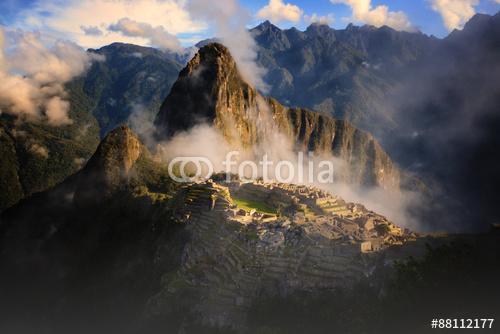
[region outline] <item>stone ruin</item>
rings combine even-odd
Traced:
[[[315,229],[323,231],[333,239],[343,238],[360,242],[360,251],[365,252],[379,251],[383,246],[400,245],[409,240],[414,239],[415,235],[391,222],[387,218],[367,209],[362,204],[349,203],[340,198],[320,189],[303,185],[273,183],[232,181],[223,185],[228,188],[229,193],[234,196],[264,203],[280,210],[279,215],[270,215],[254,211],[246,211],[235,206],[229,209],[231,219],[240,223],[247,224],[251,222],[264,224],[278,221],[281,222],[288,221],[296,225],[311,225]]]
[[[389,260],[383,251],[414,240],[416,235],[395,225],[382,216],[368,210],[362,205],[346,202],[340,198],[318,189],[299,185],[260,182],[246,183],[233,181],[228,183],[222,182],[204,182],[186,185],[176,200],[176,216],[184,223],[189,234],[189,241],[183,250],[181,268],[164,280],[162,292],[158,296],[158,303],[152,299],[153,313],[161,312],[161,308],[175,303],[178,292],[186,288],[196,292],[197,299],[192,302],[194,312],[203,315],[202,322],[213,325],[234,327],[245,321],[246,313],[256,295],[263,290],[278,292],[285,295],[294,291],[323,288],[328,289],[349,286],[361,278],[369,277],[378,263]],[[276,216],[254,211],[245,210],[234,204],[233,197],[261,202],[276,209]]]

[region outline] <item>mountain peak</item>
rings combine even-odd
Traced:
[[[273,24],[268,20],[265,21],[251,29],[251,31],[258,30],[262,31],[270,29],[275,30],[281,30],[281,29]]]
[[[307,27],[305,32],[308,33],[315,32],[313,33],[320,34],[324,34],[329,33],[329,32],[334,30],[329,25],[315,22],[311,24]]]
[[[228,69],[235,70],[236,64],[228,48],[217,42],[212,42],[200,48],[195,56],[190,60],[185,68],[181,72],[179,77],[184,77],[191,74],[194,71],[200,71],[202,66],[205,68],[210,68],[213,73],[209,73],[216,77],[223,74]]]
[[[268,26],[272,26],[271,22],[269,20],[265,20],[265,21],[261,23],[261,26],[266,26],[264,27]]]
[[[139,157],[141,144],[137,135],[126,125],[122,125],[109,133],[103,140],[99,146],[93,158],[107,160],[112,159],[119,163],[117,164],[124,173],[128,173],[132,166]]]
[[[110,193],[119,188],[120,185],[127,182],[131,173],[133,167],[141,155],[145,150],[138,137],[131,129],[126,126],[121,126],[110,132],[102,141],[95,153],[81,172],[75,194],[75,203],[79,204],[83,204],[103,199]]]
[[[466,23],[463,29],[463,31],[467,31],[469,33],[477,33],[481,31],[486,30],[488,29],[488,25],[492,23],[493,21],[493,17],[489,15],[485,14],[477,13]]]
[[[85,168],[91,172],[103,172],[109,174],[117,174],[112,176],[114,176],[122,178],[128,175],[132,167],[139,157],[142,150],[142,145],[138,137],[129,127],[122,125],[109,133],[102,141],[98,147],[96,153],[94,154]]]
[[[216,117],[217,108],[216,107],[222,96],[222,92],[236,92],[244,90],[249,91],[253,89],[244,81],[238,71],[235,61],[227,48],[220,43],[210,43],[200,49],[181,72],[169,95],[162,106],[156,120],[156,124],[159,131],[159,137],[166,138],[173,136],[176,132],[186,130],[201,122],[209,121]]]
[[[201,58],[202,59],[206,59],[206,60],[214,58],[224,58],[232,61],[232,57],[228,48],[222,44],[218,42],[214,42],[206,45],[201,48],[198,53]]]
[[[235,149],[250,149],[263,143],[278,131],[288,138],[298,151],[313,151],[319,154],[327,153],[346,161],[348,166],[338,175],[348,183],[367,185],[377,185],[390,189],[398,189],[400,176],[399,171],[372,136],[357,129],[347,122],[301,108],[288,108],[271,98],[266,98],[242,79],[235,62],[227,48],[216,42],[202,48],[181,72],[178,79],[162,106],[155,122],[159,137],[163,139],[172,137],[178,132],[189,130],[199,124],[207,124],[214,127]]]
[[[146,55],[149,54],[162,55],[161,51],[155,48],[143,46],[128,43],[116,42],[104,46],[97,49],[90,49],[87,51],[94,52],[99,54],[110,55],[115,54],[123,56],[136,53],[137,54],[142,54]]]
[[[455,29],[452,33],[445,38],[445,40],[460,44],[465,48],[470,48],[472,43],[476,44],[482,42],[488,42],[490,40],[495,44],[496,39],[492,38],[500,33],[500,12],[493,16],[485,14],[475,14],[464,26],[462,30]]]
[[[290,46],[290,42],[288,39],[287,34],[296,35],[295,31],[287,30],[282,30],[268,21],[261,24],[250,30],[250,31],[258,45],[267,48],[274,50],[281,51],[288,49]]]

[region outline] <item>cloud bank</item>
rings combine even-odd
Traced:
[[[88,0],[84,1],[76,0],[61,1],[57,0],[39,0],[21,14],[18,25],[30,30],[48,30],[57,35],[71,40],[84,48],[96,48],[116,42],[120,42],[145,45],[151,41],[151,36],[125,34],[120,31],[112,31],[108,29],[109,25],[116,23],[123,18],[127,18],[132,21],[145,23],[155,28],[159,28],[173,35],[198,33],[207,28],[202,22],[193,21],[185,7],[185,0]]]
[[[20,118],[33,121],[45,120],[53,126],[72,124],[68,114],[70,106],[64,88],[64,84],[86,71],[97,57],[88,53],[73,43],[66,41],[57,41],[49,47],[42,43],[40,34],[20,31],[10,32],[8,41],[5,41],[5,33],[0,29],[0,112],[14,115]]]
[[[404,12],[400,11],[395,12],[389,10],[388,6],[384,5],[379,5],[373,8],[371,4],[371,0],[329,0],[334,4],[345,4],[352,8],[352,20],[372,25],[376,27],[380,27],[385,25],[397,30],[406,31],[416,31],[415,27],[413,26]]]
[[[260,9],[257,13],[257,17],[261,19],[268,19],[274,23],[278,23],[283,21],[287,21],[295,23],[300,22],[303,12],[298,6],[288,3],[284,3],[283,0],[270,0],[268,4]]]
[[[84,35],[95,36],[101,36],[103,35],[103,31],[96,26],[82,26],[84,25],[80,26],[81,30],[86,34]]]
[[[456,29],[462,29],[465,23],[476,13],[475,8],[479,3],[479,0],[432,0],[431,3],[432,9],[440,14],[443,20],[445,27],[450,31]],[[500,3],[499,0],[496,1]]]
[[[313,24],[330,25],[335,22],[335,18],[333,14],[329,14],[322,16],[319,15],[315,13],[311,14],[313,15],[304,15],[304,21],[308,24]]]
[[[126,36],[135,37],[141,37],[149,40],[151,45],[164,50],[168,50],[181,53],[183,49],[180,42],[176,37],[165,30],[163,26],[158,26],[154,27],[147,23],[139,22],[126,18],[122,18],[115,23],[109,26],[109,31],[119,32]]]

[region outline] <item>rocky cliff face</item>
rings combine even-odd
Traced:
[[[239,73],[235,62],[227,49],[222,45],[215,43],[204,46],[181,72],[169,95],[163,104],[155,122],[161,138],[168,138],[181,131],[187,130],[199,123],[207,123],[213,125],[222,133],[229,143],[246,148],[264,142],[267,137],[276,132],[280,132],[293,142],[298,151],[313,151],[318,154],[330,153],[348,163],[347,168],[341,173],[344,180],[357,185],[380,186],[387,189],[398,189],[400,184],[400,172],[375,139],[369,134],[357,129],[347,122],[301,108],[288,108],[271,98],[264,97],[244,80]]]
[[[440,41],[420,33],[412,33],[397,31],[386,26],[378,28],[371,26],[358,27],[351,24],[344,29],[333,29],[327,25],[313,24],[303,31],[293,28],[283,30],[267,21],[250,30],[259,48],[257,62],[268,71],[264,79],[270,86],[270,95],[285,105],[292,106],[297,105],[326,113],[334,117],[347,120],[357,127],[371,133],[380,140],[391,134],[398,125],[392,114],[398,111],[388,103],[390,95],[402,83],[399,75],[432,51]]]

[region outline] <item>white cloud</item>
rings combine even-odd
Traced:
[[[25,32],[18,30],[9,32],[9,39],[4,48],[4,32],[0,29],[0,112],[11,114],[27,120],[45,120],[53,126],[69,124],[73,121],[68,117],[69,103],[66,99],[66,93],[63,85],[88,69],[91,63],[97,57],[87,53],[72,42],[64,41],[56,41],[49,47],[42,43],[43,37],[40,33]]]
[[[49,155],[49,150],[44,146],[37,143],[33,143],[28,149],[29,152],[33,154],[37,155],[42,158],[47,159]]]
[[[243,78],[260,90],[266,92],[268,88],[263,79],[265,70],[256,63],[257,55],[257,45],[247,28],[246,24],[250,21],[251,17],[239,4],[237,0],[220,0],[216,1],[210,0],[190,0],[188,8],[193,17],[203,20],[212,24],[215,31],[215,36],[221,39],[223,44],[229,49],[234,59]]]
[[[69,101],[64,100],[59,96],[54,96],[47,100],[45,107],[45,112],[46,116],[50,123],[57,125],[61,125],[71,123],[71,121],[68,116],[68,113],[70,105]]]
[[[154,27],[147,23],[139,22],[126,18],[122,18],[115,23],[109,26],[109,31],[119,32],[126,36],[135,37],[140,37],[148,39],[151,45],[159,48],[176,52],[182,52],[183,50],[179,40],[173,35],[168,32],[161,26]]]
[[[82,26],[84,25],[80,26],[81,30],[85,33],[85,35],[97,36],[101,36],[103,35],[103,31],[96,26]]]
[[[479,0],[431,0],[432,9],[440,14],[443,20],[445,27],[450,31],[454,29],[461,29],[464,25],[471,17],[475,15],[475,6],[479,5]],[[496,0],[496,1],[500,3],[500,0]]]
[[[20,15],[21,19],[16,25],[22,28],[30,30],[48,30],[57,35],[69,39],[86,48],[95,48],[115,42],[122,42],[146,45],[150,42],[149,38],[128,36],[116,31],[110,31],[106,28],[124,17],[137,22],[144,22],[154,27],[161,27],[172,35],[198,33],[206,29],[206,25],[200,22],[193,21],[185,7],[185,0],[69,0],[62,2],[58,0],[40,0]],[[87,34],[81,27],[95,27],[104,33],[100,35]]]
[[[304,15],[304,21],[309,24],[317,23],[318,24],[331,25],[335,20],[335,19],[333,14],[328,14],[324,16],[319,16],[318,14],[314,13],[311,15]]]
[[[270,0],[268,4],[260,9],[257,13],[257,17],[264,19],[268,19],[274,23],[278,23],[282,21],[288,21],[296,23],[299,22],[302,16],[303,12],[298,6],[288,3],[284,4],[283,0]]]
[[[415,27],[410,22],[405,13],[401,11],[394,12],[389,10],[388,6],[384,5],[379,5],[373,8],[371,4],[371,0],[329,0],[334,4],[344,4],[350,6],[352,10],[352,20],[359,22],[361,22],[378,27],[385,25],[397,30],[408,31],[414,31]]]

